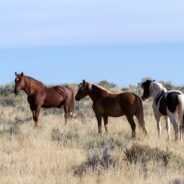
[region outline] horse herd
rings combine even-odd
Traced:
[[[157,124],[158,135],[160,136],[161,132],[160,119],[161,116],[164,116],[166,123],[166,127],[168,135],[168,139],[170,139],[170,123],[172,124],[175,132],[175,139],[178,140],[178,134],[180,135],[180,139],[182,139],[182,135],[184,124],[184,95],[181,91],[175,90],[167,91],[165,87],[161,83],[151,80],[147,80],[141,83],[141,87],[143,88],[143,92],[142,99],[137,95],[133,93],[129,92],[125,92],[117,94],[114,94],[97,85],[88,83],[84,80],[79,84],[77,93],[75,96],[73,89],[66,85],[59,86],[47,87],[41,82],[32,78],[33,77],[26,76],[22,73],[19,74],[15,73],[15,86],[14,93],[18,94],[19,91],[23,90],[27,95],[27,99],[31,109],[34,122],[36,128],[38,125],[38,121],[39,115],[41,108],[46,108],[55,107],[59,108],[64,105],[65,119],[66,124],[68,117],[75,117],[74,108],[74,100],[79,101],[88,95],[90,97],[93,103],[93,108],[98,124],[98,133],[102,133],[102,118],[104,122],[105,131],[108,132],[108,118],[109,116],[113,117],[126,116],[127,119],[131,127],[132,133],[132,137],[136,137],[136,125],[134,119],[134,115],[137,120],[145,135],[147,134],[144,117],[143,106],[142,100],[146,100],[147,98],[152,97],[153,99],[153,105],[152,105],[155,117]]]

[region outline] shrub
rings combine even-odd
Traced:
[[[14,89],[13,85],[9,84],[11,85],[0,86],[0,95],[3,96],[9,96],[15,93],[12,91],[14,91],[13,87]]]
[[[184,180],[178,179],[179,178],[175,179],[169,182],[169,184],[184,184]]]
[[[170,166],[180,168],[184,168],[184,160],[179,156],[169,151],[163,151],[158,148],[152,148],[146,145],[133,144],[131,147],[131,148],[125,150],[124,152],[128,161],[132,164],[132,163],[135,164],[139,163],[144,164],[148,163],[150,161],[157,162],[161,163],[166,167]]]
[[[114,137],[100,136],[102,137],[98,137],[94,142],[94,139],[89,139],[88,143],[87,141],[85,145],[87,149],[103,149],[108,143],[109,148],[112,150],[118,149],[124,147],[127,143],[128,140],[124,138],[118,137],[119,136],[115,137]]]
[[[101,157],[97,152],[94,151],[88,156],[86,161],[84,162],[79,166],[75,168],[74,175],[81,176],[86,173],[89,172],[96,172],[94,171],[100,172],[100,171],[108,169],[112,167],[113,169],[116,165],[116,162],[114,158],[112,157],[110,153],[108,145],[104,147]]]
[[[103,80],[98,83],[98,84],[103,87],[108,89],[111,88],[115,88],[117,85],[111,82],[108,82],[107,80]]]

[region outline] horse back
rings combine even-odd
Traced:
[[[107,94],[102,97],[103,98],[99,98],[94,102],[93,107],[93,108],[96,113],[105,114],[109,115],[110,116],[117,117],[129,113],[134,115],[137,112],[138,104],[137,98],[139,98],[136,94],[128,92],[123,92],[125,93],[113,94]]]
[[[138,97],[139,99],[140,97],[133,93],[129,92],[123,92],[125,93],[120,93],[119,95],[119,99],[120,103],[126,104],[127,105],[131,105],[135,103],[136,103]]]

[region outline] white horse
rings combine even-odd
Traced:
[[[159,138],[161,133],[161,129],[160,120],[161,116],[164,116],[166,123],[166,127],[168,135],[168,139],[170,139],[170,126],[169,119],[173,127],[173,128],[175,132],[175,140],[179,139],[178,138],[178,132],[180,132],[180,140],[182,140],[182,129],[184,126],[184,95],[181,91],[175,90],[171,90],[167,91],[167,90],[161,83],[150,80],[146,80],[145,82],[142,82],[141,86],[143,89],[142,101],[150,97],[154,98],[153,99],[153,104],[152,106],[157,124],[157,127]]]

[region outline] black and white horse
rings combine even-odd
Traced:
[[[158,135],[160,136],[161,132],[161,128],[160,121],[161,116],[165,116],[164,117],[166,121],[166,127],[168,135],[168,139],[170,139],[170,126],[169,119],[173,126],[175,133],[175,137],[176,141],[178,138],[178,134],[180,131],[180,138],[182,141],[182,128],[184,125],[184,95],[181,91],[175,90],[171,90],[167,91],[167,90],[161,83],[150,80],[146,80],[145,82],[142,82],[141,86],[143,89],[142,101],[150,97],[154,98],[153,99],[153,104],[152,106],[157,124]]]

